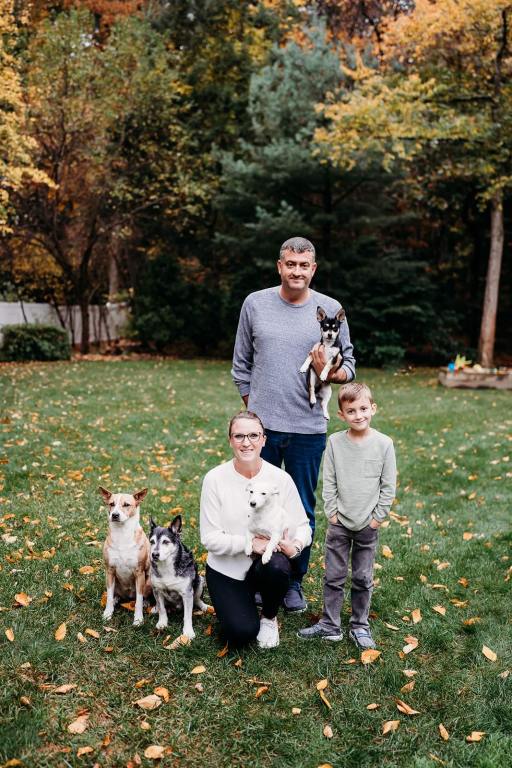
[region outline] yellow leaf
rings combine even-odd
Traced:
[[[377,660],[381,655],[381,651],[374,649],[366,649],[361,654],[361,662],[366,665],[370,664]]]
[[[432,607],[432,610],[438,613],[443,616],[445,616],[446,612],[446,608],[444,606],[440,605],[436,605]]]
[[[162,703],[162,699],[157,694],[151,694],[147,696],[135,701],[134,704],[145,710],[152,710],[158,708]]]
[[[319,694],[321,699],[326,706],[330,709],[332,709],[332,706],[324,693],[324,691],[320,689]]]
[[[406,677],[411,678],[415,676],[417,674],[417,670],[409,669],[405,669],[401,671],[403,672],[403,673]]]
[[[66,694],[78,687],[77,686],[76,684],[64,684],[59,686],[53,690],[53,693],[60,694]]]
[[[405,684],[400,690],[403,693],[408,693],[412,691],[414,689],[415,685],[415,680],[411,680],[410,682]]]
[[[59,641],[63,640],[67,633],[67,627],[65,622],[64,622],[59,625],[59,626],[55,632],[55,638],[58,642]]]
[[[126,610],[133,611],[135,610],[135,601],[128,601],[130,602],[120,603],[121,607],[125,608]]]
[[[32,600],[32,598],[27,595],[28,594],[22,592],[15,595],[15,601],[20,605],[25,607],[29,605]]]
[[[511,674],[509,670],[506,670],[499,674],[499,677],[502,679],[507,679],[510,675]]]
[[[387,721],[383,723],[382,734],[385,735],[389,733],[395,732],[398,728],[400,724],[400,720],[390,720],[392,721]]]
[[[213,606],[208,605],[206,609],[206,613],[211,614],[215,614],[215,610],[213,607]]]
[[[399,631],[399,627],[397,627],[391,624],[385,622],[385,626],[389,629],[393,631]]]
[[[32,702],[30,698],[26,696],[20,696],[20,703],[24,705],[25,706],[32,706]]]
[[[484,645],[483,644],[482,651],[483,655],[492,662],[494,662],[498,659],[497,654],[488,647]]]
[[[449,734],[447,730],[444,725],[441,722],[438,727],[440,735],[443,740],[448,741],[449,739]]]
[[[441,571],[449,567],[450,565],[451,564],[447,561],[443,562],[442,562],[437,565],[437,570]]]
[[[167,647],[164,642],[164,648],[172,650],[176,650],[178,647],[188,645],[192,642],[189,637],[185,635],[180,635]]]
[[[154,689],[154,694],[161,697],[164,701],[164,702],[168,702],[170,698],[170,695],[168,689],[164,687],[160,686]]]
[[[90,574],[94,574],[95,572],[95,568],[90,565],[86,565],[79,568],[79,573],[85,575]]]
[[[228,653],[229,649],[227,642],[226,645],[217,653],[217,657],[220,658],[224,657]]]
[[[269,687],[264,685],[259,687],[258,688],[255,693],[255,698],[260,698],[267,690],[268,692]]]
[[[235,667],[241,668],[242,666],[242,660],[240,657],[234,664]]]
[[[328,763],[325,763],[320,765],[316,768],[333,768],[332,764]]]
[[[148,746],[144,752],[144,756],[149,759],[153,759],[156,760],[160,759],[164,756],[165,752],[165,748],[161,746],[157,745]]]
[[[323,730],[323,734],[326,738],[331,739],[333,738],[333,732],[331,726],[327,724],[327,725],[324,726]]]
[[[134,687],[138,689],[151,682],[151,680],[146,678],[143,678],[139,680],[134,684]]]
[[[392,551],[388,545],[383,545],[381,550],[382,552],[383,557],[384,557],[388,559],[392,559],[394,556]]]
[[[68,732],[75,734],[80,734],[84,732],[87,728],[89,715],[87,714],[81,714],[76,720],[69,724],[67,728]]]
[[[191,670],[191,674],[198,674],[202,673],[206,671],[206,667],[203,665],[198,665]]]
[[[293,715],[299,715],[301,712],[301,708],[295,707],[293,707],[292,710],[291,709]]]
[[[380,708],[380,704],[376,703],[371,703],[366,706],[367,710],[372,711],[377,709]]]
[[[7,638],[10,642],[14,642],[14,633],[12,629],[13,628],[9,628],[5,630],[5,634]]]
[[[416,624],[422,621],[422,618],[421,611],[418,607],[417,609],[415,609],[411,612],[411,616],[414,624]]]
[[[471,734],[466,737],[466,742],[472,743],[481,741],[482,739],[486,734],[486,732],[473,731]]]
[[[85,634],[86,634],[96,639],[98,639],[100,638],[100,634],[95,630],[88,628],[85,629]]]
[[[86,643],[87,641],[87,640],[81,632],[78,632],[77,635],[77,639],[82,643]]]
[[[85,747],[80,747],[77,751],[77,756],[80,757],[83,755],[92,753],[95,750],[90,746],[83,746]]]
[[[195,684],[195,689],[200,693],[202,693],[204,690],[204,688],[202,684],[198,682],[198,683]]]
[[[474,536],[474,534],[470,532],[464,532],[463,535],[463,540],[466,541],[467,541],[471,540]]]
[[[476,496],[476,492],[474,491],[470,493],[467,498],[469,499],[467,500],[473,500]]]
[[[142,730],[149,731],[151,728],[151,726],[149,722],[145,720],[140,723],[140,727]]]
[[[419,644],[419,642],[417,638],[413,636],[406,636],[405,640],[407,644],[403,648],[403,654],[407,654],[411,652],[417,648]]]
[[[481,621],[480,617],[472,617],[468,619],[466,619],[463,623],[464,625],[469,626],[470,626],[477,623]]]
[[[328,685],[328,680],[326,679],[321,679],[316,685],[316,689],[319,691],[324,690]]]
[[[416,710],[412,709],[409,705],[402,701],[398,699],[396,699],[396,701],[397,709],[404,714],[411,716],[412,715],[418,714],[420,713]]]

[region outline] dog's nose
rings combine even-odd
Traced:
[[[151,558],[152,556],[152,560],[159,560],[159,553],[155,552],[156,553],[152,553]]]
[[[256,506],[256,502],[255,501],[251,501],[250,504],[251,507],[255,507]]]
[[[112,521],[119,521],[120,516],[119,513],[112,513],[111,517]]]

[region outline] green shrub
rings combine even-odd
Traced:
[[[31,361],[68,360],[71,355],[71,345],[66,331],[60,328],[48,325],[34,325],[20,324],[4,326],[0,329],[3,336],[3,342],[0,352],[0,359],[12,362]]]

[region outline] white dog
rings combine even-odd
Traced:
[[[273,486],[261,481],[257,481],[248,483],[246,490],[249,496],[249,508],[250,508],[245,550],[246,555],[251,555],[253,545],[252,540],[255,535],[261,535],[270,538],[262,557],[262,563],[266,564],[270,559],[274,550],[283,536],[286,519],[286,513],[284,509],[279,503],[279,492],[276,486]]]

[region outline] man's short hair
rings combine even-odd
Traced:
[[[349,382],[340,388],[338,395],[338,402],[341,411],[342,409],[343,403],[350,403],[362,397],[366,396],[372,405],[374,402],[371,390],[367,384],[356,382]]]
[[[316,254],[314,245],[308,239],[301,237],[294,237],[285,241],[280,248],[280,259],[286,251],[291,251],[298,254],[309,252],[313,253],[313,260],[315,262]]]

